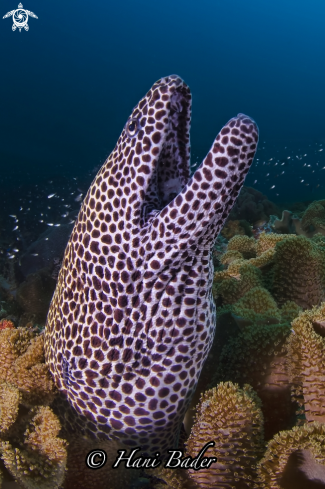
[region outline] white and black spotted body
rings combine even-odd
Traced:
[[[230,120],[219,133],[203,163],[189,180],[191,94],[186,84],[176,75],[158,80],[134,109],[113,151],[95,178],[84,201],[66,250],[55,293],[49,311],[45,333],[46,359],[57,385],[77,412],[84,433],[94,434],[99,438],[122,439],[124,444],[133,447],[139,446],[147,453],[163,452],[175,446],[179,429],[213,340],[215,325],[215,308],[211,292],[213,272],[211,257],[211,248],[240,190],[254,156],[258,140],[258,129],[254,121],[242,114]]]

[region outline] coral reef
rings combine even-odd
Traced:
[[[287,210],[283,210],[281,219],[275,219],[273,222],[273,228],[280,233],[294,233],[298,235],[302,235],[311,239],[316,234],[320,234],[325,235],[325,200],[313,201],[303,212],[298,213],[298,216]]]
[[[303,236],[287,238],[277,244],[275,249],[273,275],[273,294],[280,305],[289,300],[293,301],[303,308],[311,308],[312,306],[319,305],[325,297],[325,251],[324,247],[309,239]]]
[[[261,456],[263,447],[263,417],[260,408],[260,401],[250,386],[246,385],[241,389],[235,384],[228,382],[219,384],[217,388],[213,388],[203,394],[197,410],[196,419],[189,438],[186,444],[188,454],[193,457],[197,455],[205,444],[213,440],[216,445],[207,449],[206,456],[217,457],[217,461],[208,468],[197,471],[189,470],[190,477],[202,488],[245,487],[253,487],[253,479],[255,472],[256,460]]]
[[[309,239],[303,236],[289,235],[283,235],[272,233],[268,234],[262,233],[257,240],[243,236],[236,236],[230,240],[226,252],[220,259],[225,268],[215,273],[213,290],[215,298],[218,302],[218,296],[222,297],[222,304],[233,304],[252,288],[261,286],[267,288],[279,306],[288,301],[295,302],[300,308],[309,308],[320,303],[325,297],[325,245],[324,239],[320,234],[315,235],[313,239]],[[261,271],[259,275],[247,266],[255,267]],[[246,258],[255,252],[255,257]]]
[[[289,234],[296,233],[296,229],[293,220],[295,217],[291,211],[287,210],[283,210],[282,213],[281,219],[280,219],[275,216],[271,216],[275,218],[273,219],[272,220],[272,226],[275,231],[279,233],[285,234]]]
[[[304,406],[304,413],[308,422],[317,421],[325,424],[325,382],[324,378],[325,364],[325,302],[319,308],[315,308],[308,310],[301,314],[293,321],[292,326],[294,333],[290,336],[288,344],[289,364],[289,372],[292,382],[295,387],[295,396],[300,404]]]
[[[50,302],[55,288],[56,282],[52,277],[48,269],[43,269],[35,273],[28,275],[25,281],[21,283],[16,292],[16,299],[25,314],[33,314],[35,322],[45,323],[46,318]]]
[[[228,220],[221,232],[222,236],[229,240],[236,235],[243,235],[252,236],[252,231],[251,227],[247,221],[243,220]]]
[[[1,321],[0,319],[0,330],[7,329],[14,329],[14,323],[10,320],[6,319],[2,319]]]
[[[235,236],[231,239],[230,240],[228,244],[227,251],[234,250],[240,252],[243,256],[244,258],[248,258],[256,256],[256,241],[253,237],[249,237],[245,235],[246,236]]]
[[[259,191],[253,188],[244,186],[237,199],[230,214],[230,218],[234,220],[237,219],[244,219],[250,223],[253,224],[258,221],[262,220],[267,221],[272,214],[279,215],[280,213],[278,207]]]
[[[275,436],[268,444],[267,449],[264,456],[258,464],[258,487],[268,489],[302,488],[323,487],[321,486],[312,486],[313,475],[309,474],[307,470],[301,472],[299,476],[305,478],[299,483],[303,482],[303,485],[293,485],[288,473],[288,465],[290,456],[299,450],[309,451],[309,465],[322,464],[322,471],[324,477],[325,451],[325,446],[324,442],[325,436],[325,425],[314,422],[310,424],[292,428],[290,431],[283,431]]]
[[[234,304],[250,290],[254,287],[262,286],[262,275],[259,269],[245,262],[240,262],[239,272],[240,274],[240,279],[235,279],[234,277],[226,275],[221,272],[215,274],[213,292],[216,299],[218,295],[222,296],[223,302],[225,304]],[[236,253],[234,252],[226,252],[229,253]]]
[[[69,442],[67,464],[67,471],[63,486],[64,489],[86,489],[95,487],[97,489],[109,489],[130,488],[132,481],[136,480],[139,476],[139,470],[128,468],[127,470],[123,464],[113,470],[112,466],[119,454],[118,450],[125,448],[119,443],[112,441],[107,441],[91,439],[75,434],[67,437]],[[86,458],[89,452],[95,450],[105,450],[107,457],[106,464],[98,470],[90,470],[85,463]],[[128,446],[128,453],[130,453]]]
[[[48,369],[44,362],[43,335],[37,334],[34,329],[20,328],[15,329],[11,327],[0,330],[0,452],[1,458],[7,471],[3,476],[8,480],[9,474],[27,489],[57,489],[64,480],[67,454],[66,449],[66,442],[58,436],[61,426],[59,420],[48,405],[52,402],[56,394],[56,390]]]
[[[270,322],[279,322],[281,318],[281,314],[275,301],[269,291],[262,287],[259,286],[252,288],[232,306],[232,311],[235,315],[253,322],[262,322],[267,324]]]
[[[286,341],[291,331],[290,323],[271,324],[257,324],[247,325],[244,330],[229,340],[222,350],[219,365],[212,380],[211,386],[217,386],[220,381],[233,381],[242,386],[247,382],[253,387],[262,401],[262,409],[265,421],[265,435],[267,440],[281,429],[287,428],[294,413],[295,407],[290,400],[291,386],[286,367]]]
[[[0,441],[0,453],[5,466],[12,476],[27,489],[55,489],[60,486],[64,478],[67,455],[66,450],[66,442],[57,436],[60,430],[60,424],[57,418],[48,406],[42,406],[33,410],[29,413],[30,420],[24,423],[24,419],[17,420],[15,425],[11,427],[12,432],[10,437],[11,441]],[[1,437],[3,440],[3,435],[1,432]]]
[[[25,328],[19,328],[15,329],[7,329],[0,331],[0,381],[7,382],[17,387],[21,395],[21,403],[29,408],[39,404],[48,405],[52,402],[57,391],[47,366],[44,360],[44,340],[43,335],[36,335],[35,331]]]

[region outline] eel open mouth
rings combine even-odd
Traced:
[[[187,86],[182,82],[170,96],[170,104],[165,141],[159,156],[158,167],[158,193],[163,207],[176,197],[187,183],[189,178],[190,166],[190,137],[189,133],[190,129],[191,111],[191,95]]]
[[[173,75],[157,81],[151,89],[135,108],[126,125],[126,130],[128,138],[134,148],[142,163],[141,167],[136,170],[146,174],[145,181],[142,187],[143,192],[141,217],[146,221],[151,211],[159,211],[172,201],[181,191],[188,182],[190,174],[190,139],[189,135],[191,118],[191,93],[188,87],[180,77]],[[136,160],[132,162],[136,165]]]

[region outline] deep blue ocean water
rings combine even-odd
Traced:
[[[0,182],[4,199],[2,218],[17,211],[14,204],[18,197],[43,200],[51,191],[51,182],[71,184],[82,181],[74,190],[85,192],[95,173],[113,148],[133,107],[159,77],[175,73],[181,76],[191,88],[193,96],[192,137],[192,164],[200,164],[221,126],[240,111],[256,119],[260,129],[260,143],[255,162],[245,182],[261,191],[271,200],[277,202],[320,199],[324,197],[325,153],[324,93],[325,79],[324,50],[325,46],[325,4],[323,0],[304,2],[300,0],[200,0],[167,0],[160,2],[145,0],[114,2],[75,0],[51,2],[24,0],[23,7],[35,13],[39,19],[29,18],[29,31],[12,31],[12,18],[1,19],[7,12],[18,8],[17,0],[0,0],[1,89],[0,116]]]

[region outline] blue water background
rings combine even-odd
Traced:
[[[193,162],[201,162],[222,125],[239,112],[246,113],[255,119],[260,128],[260,150],[246,183],[262,191],[273,201],[314,199],[324,197],[325,152],[319,151],[325,140],[325,60],[325,0],[246,0],[167,0],[156,2],[152,0],[97,1],[46,1],[24,0],[23,6],[37,15],[38,19],[29,18],[29,32],[11,31],[12,19],[1,19],[6,12],[17,8],[18,0],[0,0],[0,41],[1,60],[0,77],[0,182],[3,189],[15,191],[21,183],[39,182],[56,175],[71,177],[84,174],[102,163],[113,148],[132,108],[159,77],[176,73],[188,83],[193,95],[193,111],[191,137]],[[273,164],[271,158],[279,158],[285,171],[282,175]],[[297,159],[305,153],[305,159]]]

